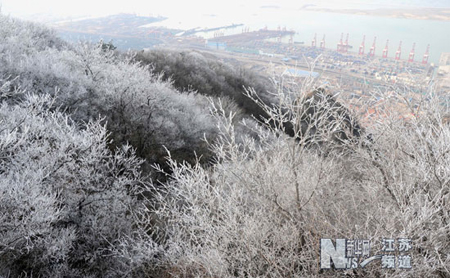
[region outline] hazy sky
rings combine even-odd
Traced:
[[[74,1],[60,0],[0,0],[3,13],[14,15],[26,15],[42,13],[51,14],[57,16],[82,15],[102,15],[118,13],[122,12],[126,13],[153,14],[159,14],[163,15],[177,13],[185,13],[194,9],[198,12],[210,12],[215,10],[220,11],[227,10],[231,12],[235,9],[243,8],[252,6],[257,7],[263,5],[281,5],[288,6],[297,2],[290,0],[248,0],[244,1],[240,0],[213,1],[197,0],[152,0],[148,1],[138,0],[113,1],[109,0],[78,0]]]
[[[144,15],[150,14],[171,16],[189,12],[202,13],[214,13],[231,14],[238,10],[251,10],[264,5],[274,5],[281,6],[285,8],[299,8],[307,4],[315,4],[324,7],[338,8],[343,7],[358,8],[362,7],[366,8],[395,7],[412,5],[415,6],[450,6],[450,0],[342,0],[338,1],[332,0],[228,0],[221,1],[213,0],[127,0],[123,1],[107,0],[0,0],[2,7],[2,12],[14,16],[23,16],[35,14],[49,14],[55,16],[95,16],[122,13],[136,13]]]

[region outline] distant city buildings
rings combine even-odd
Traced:
[[[450,53],[442,53],[440,58],[438,72],[438,83],[443,87],[450,87]]]
[[[440,59],[439,66],[450,66],[450,53],[442,53]]]

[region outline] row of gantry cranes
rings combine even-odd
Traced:
[[[349,49],[353,47],[349,43],[349,34],[347,33],[346,39],[347,40],[343,41],[344,35],[342,32],[340,40],[337,45],[337,52],[342,53],[348,53]],[[371,57],[375,57],[376,46],[376,42],[377,38],[375,35],[373,43],[371,47],[367,56]],[[366,55],[365,50],[365,43],[366,37],[364,34],[363,40],[359,48],[358,55],[362,56]],[[413,43],[412,49],[409,54],[408,61],[410,63],[415,62],[415,43]],[[395,54],[394,60],[401,60],[402,48],[402,41],[400,41],[399,46]],[[425,54],[423,55],[422,62],[424,65],[428,64],[430,45],[428,45]],[[389,39],[388,39],[382,53],[382,58],[388,58],[388,53]],[[317,34],[315,34],[314,38],[311,43],[312,48],[317,48]],[[324,50],[325,48],[325,34],[320,42],[320,48]]]

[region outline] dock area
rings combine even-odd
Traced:
[[[257,31],[245,32],[238,34],[223,36],[216,37],[210,40],[222,43],[227,43],[227,45],[242,45],[247,43],[251,41],[260,41],[273,38],[279,38],[287,36],[292,36],[296,33],[294,31],[282,30],[273,30],[261,29]]]

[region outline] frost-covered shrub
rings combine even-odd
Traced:
[[[107,130],[98,122],[91,122],[82,127],[60,112],[48,110],[54,104],[49,96],[27,95],[24,101],[16,105],[11,105],[3,102],[0,107],[0,274],[15,277],[117,277],[131,272],[139,260],[134,256],[124,256],[127,249],[132,249],[136,240],[146,239],[148,246],[153,246],[140,224],[139,216],[143,212],[146,199],[141,194],[147,185],[140,173],[141,160],[136,158],[131,147],[125,146],[113,152],[108,149]],[[151,257],[157,249],[145,249],[147,255]],[[123,246],[123,242],[128,242],[128,246]]]
[[[17,55],[29,54],[34,51],[40,51],[49,47],[52,48],[59,48],[65,44],[62,40],[56,37],[54,31],[40,24],[28,22],[16,19],[0,14],[0,38],[2,38],[2,42],[0,46],[0,53],[3,54],[7,51],[12,51]]]
[[[247,116],[252,115],[259,119],[260,116],[266,116],[264,110],[244,95],[244,87],[251,87],[269,104],[274,101],[266,91],[273,91],[273,85],[267,77],[257,74],[238,65],[232,66],[224,62],[220,61],[212,55],[195,51],[183,51],[153,50],[138,53],[135,59],[145,64],[149,64],[153,67],[155,72],[161,72],[165,80],[172,80],[175,87],[182,91],[193,89],[203,95],[217,97],[226,97],[233,100],[243,112]]]
[[[421,110],[414,119],[401,118],[397,112],[385,110],[387,117],[375,125],[366,127],[366,132],[372,134],[372,140],[342,141],[324,155],[320,148],[310,148],[300,140],[294,140],[284,135],[282,124],[274,128],[254,130],[259,136],[258,140],[249,137],[239,141],[231,115],[218,108],[214,110],[219,124],[219,141],[212,145],[218,161],[210,170],[196,165],[179,164],[171,159],[172,177],[158,197],[159,205],[155,211],[159,218],[166,220],[165,233],[165,261],[167,272],[176,277],[336,277],[340,271],[321,271],[319,244],[321,238],[369,239],[373,243],[372,252],[377,252],[382,238],[409,238],[413,239],[412,260],[413,270],[384,270],[378,260],[365,268],[340,272],[355,277],[449,277],[449,214],[450,206],[448,202],[450,174],[450,127],[443,119],[443,107],[431,97],[420,105]],[[324,141],[328,137],[332,147],[336,133],[345,122],[346,115],[334,113],[334,106],[325,101],[317,103],[324,113],[316,114],[315,123],[323,121],[335,128],[317,130],[320,137],[312,136],[307,139]],[[304,112],[301,106],[285,102],[279,109],[264,107],[271,119],[277,123],[283,117],[293,125],[298,133],[303,132],[299,120]],[[330,121],[329,112],[337,117]],[[289,116],[283,112],[290,110]]]
[[[202,277],[303,277],[314,272],[316,242],[319,234],[314,228],[315,224],[310,218],[314,216],[313,208],[317,205],[316,195],[330,194],[330,186],[333,191],[344,188],[344,177],[340,174],[344,167],[338,156],[334,159],[321,157],[319,154],[302,149],[296,141],[284,135],[260,127],[255,131],[260,137],[256,140],[250,137],[239,139],[240,135],[236,133],[232,121],[221,109],[217,109],[220,132],[219,142],[213,145],[218,162],[210,171],[198,166],[180,165],[172,160],[171,164],[173,172],[171,182],[166,185],[167,194],[160,195],[159,202],[163,203],[156,212],[162,219],[168,219],[166,256],[171,270],[176,277],[183,277],[184,273]],[[347,197],[343,193],[335,199],[341,200]]]
[[[203,147],[202,139],[205,135],[210,138],[214,135],[215,129],[212,119],[209,114],[209,102],[205,97],[192,92],[183,94],[173,88],[170,83],[162,81],[160,76],[153,73],[148,66],[142,66],[138,63],[132,61],[132,56],[123,56],[118,58],[111,52],[105,52],[99,46],[83,45],[77,50],[80,54],[81,60],[86,62],[81,67],[87,69],[87,74],[92,80],[92,90],[95,96],[87,100],[85,110],[76,112],[79,116],[100,114],[105,116],[108,121],[108,128],[111,132],[116,142],[129,142],[136,148],[138,153],[149,160],[162,162],[158,159],[154,160],[154,156],[162,155],[163,151],[162,144],[174,152],[186,150],[188,160],[195,150],[205,153],[207,149]]]
[[[111,50],[105,49],[102,44],[81,43],[73,45],[66,44],[56,45],[55,41],[59,41],[52,32],[42,27],[16,20],[0,15],[1,22],[0,31],[4,39],[0,40],[0,79],[11,82],[11,88],[18,87],[40,94],[49,94],[55,97],[55,104],[64,108],[76,122],[87,122],[92,119],[105,118],[107,126],[116,145],[119,146],[128,142],[135,148],[138,155],[146,159],[151,163],[156,162],[163,163],[165,154],[163,145],[170,149],[181,160],[192,160],[195,152],[208,156],[208,150],[202,140],[205,134],[207,138],[214,138],[215,128],[209,113],[209,103],[205,97],[194,92],[182,93],[174,88],[170,82],[162,80],[161,76],[153,73],[149,66],[142,66],[133,60],[132,54],[118,54]],[[17,98],[8,100],[13,101]]]
[[[380,106],[378,110],[384,112],[384,119],[369,127],[375,142],[369,146],[370,152],[359,152],[356,156],[360,162],[356,166],[356,172],[360,174],[363,182],[369,188],[382,188],[383,199],[389,200],[392,205],[386,208],[379,206],[373,209],[372,224],[375,220],[379,225],[372,225],[385,230],[384,234],[393,237],[404,237],[413,239],[414,250],[412,254],[413,271],[404,273],[398,272],[397,276],[422,277],[450,277],[450,271],[450,231],[450,206],[449,202],[450,184],[450,126],[445,120],[445,116],[448,112],[448,99],[440,99],[431,88],[429,92],[423,95],[416,95],[411,92],[396,91],[392,101],[401,103],[410,108],[409,114],[413,116],[406,118],[405,114],[389,107],[387,102],[386,107]],[[410,100],[417,102],[415,106]]]

